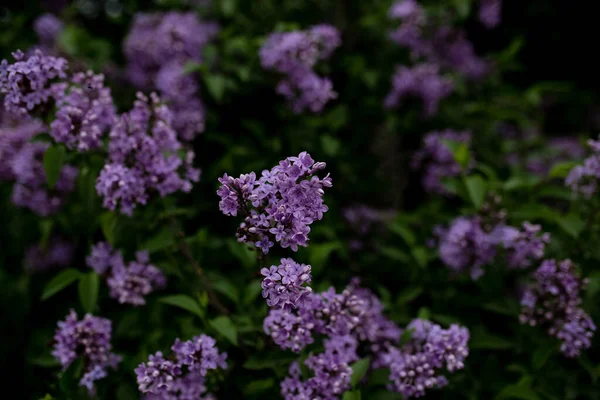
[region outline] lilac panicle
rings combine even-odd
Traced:
[[[416,97],[422,100],[425,115],[429,116],[433,115],[437,112],[440,101],[450,95],[454,90],[454,84],[450,79],[440,74],[439,67],[434,64],[420,64],[411,68],[404,66],[399,66],[395,74],[392,79],[392,87],[390,92],[385,99],[385,106],[388,108],[394,108],[399,106],[406,97]]]
[[[478,16],[480,21],[485,27],[489,29],[494,28],[500,24],[501,20],[501,16],[502,0],[480,0],[480,3]]]
[[[158,351],[154,355],[150,355],[148,362],[140,364],[135,370],[139,391],[143,393],[154,393],[168,389],[172,386],[174,379],[182,374],[181,367],[175,362],[164,358],[162,352]]]
[[[5,59],[0,65],[0,93],[5,94],[4,101],[4,108],[10,113],[17,115],[31,115],[45,107],[51,102],[61,98],[66,86],[59,80],[67,78],[66,72],[68,67],[66,59],[43,55],[42,51],[37,50],[27,58],[20,50],[12,54],[16,61],[10,65]]]
[[[332,180],[328,175],[321,179],[315,174],[326,167],[324,162],[315,162],[307,152],[302,152],[296,157],[288,157],[270,170],[264,170],[258,180],[254,172],[235,178],[225,175],[219,179],[221,185],[217,192],[220,197],[219,208],[226,215],[235,216],[239,213],[245,217],[236,234],[238,241],[252,244],[267,254],[276,241],[284,248],[290,247],[295,252],[299,246],[306,247],[309,239],[310,225],[315,221],[321,219],[328,208],[323,201],[324,188],[332,187]]]
[[[219,353],[217,348],[215,339],[206,335],[196,336],[191,340],[184,342],[177,339],[172,347],[172,351],[176,356],[180,364],[187,366],[189,371],[197,372],[204,377],[209,370],[214,370],[219,368],[223,369],[227,367],[226,361],[227,353]]]
[[[25,262],[26,268],[36,272],[43,271],[53,268],[67,267],[71,263],[74,251],[74,246],[72,242],[63,239],[59,237],[52,237],[45,247],[43,247],[39,244],[32,246],[26,251],[25,258]]]
[[[15,179],[15,175],[13,171],[13,160],[23,148],[28,147],[30,139],[45,131],[45,126],[41,121],[32,119],[17,119],[11,118],[0,111],[0,181],[11,181]]]
[[[509,268],[526,268],[530,266],[533,261],[537,261],[543,258],[545,247],[550,241],[550,233],[541,233],[541,226],[532,224],[528,222],[524,222],[521,231],[513,227],[507,226],[498,226],[490,235],[493,241],[498,242],[503,246],[507,253],[507,262]]]
[[[261,285],[263,298],[267,299],[267,304],[272,307],[277,308],[297,308],[302,304],[307,295],[311,293],[311,288],[303,285],[311,282],[311,265],[299,264],[290,258],[282,258],[280,265],[262,269],[261,273],[264,277]]]
[[[86,387],[89,391],[93,392],[93,382],[106,376],[106,371],[108,367],[116,368],[117,364],[121,361],[121,357],[113,353],[111,343],[112,325],[110,320],[86,314],[82,320],[78,320],[75,311],[71,310],[65,321],[59,321],[54,340],[54,347],[52,354],[61,364],[64,371],[77,357],[83,357],[84,374],[79,384]]]
[[[61,32],[63,31],[64,25],[61,20],[54,15],[49,13],[47,13],[38,17],[34,22],[34,29],[39,38],[41,43],[45,45],[53,45],[56,41]]]
[[[591,198],[598,190],[598,179],[600,179],[600,140],[589,140],[587,145],[592,149],[592,153],[589,157],[585,159],[582,165],[575,166],[568,175],[565,180],[565,184],[573,190],[574,192],[582,194],[585,198]]]
[[[268,314],[263,323],[263,328],[266,334],[270,336],[274,343],[283,349],[290,349],[291,351],[298,352],[308,345],[314,342],[312,333],[315,326],[310,311],[306,312],[298,312],[297,310],[275,309],[271,309]]]
[[[591,339],[596,328],[592,320],[581,308],[581,292],[587,283],[587,279],[582,279],[577,272],[575,264],[570,260],[557,261],[550,259],[542,262],[541,266],[533,273],[534,282],[526,290],[521,299],[522,309],[519,322],[533,326],[538,326],[543,329],[547,330],[548,334],[561,340],[561,351],[568,357],[577,357],[584,350],[591,346]]]
[[[114,265],[123,265],[123,260],[120,252],[113,249],[111,245],[107,242],[100,242],[92,246],[91,252],[86,259],[86,264],[101,276],[110,272]]]

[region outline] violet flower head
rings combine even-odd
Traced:
[[[34,22],[34,29],[39,38],[41,43],[45,45],[53,45],[56,41],[61,32],[63,31],[64,25],[61,20],[54,15],[49,13],[47,13],[38,17]]]
[[[561,350],[567,357],[578,357],[581,351],[591,347],[591,339],[596,328],[592,320],[581,308],[581,292],[587,283],[587,279],[582,279],[577,272],[575,264],[570,260],[555,261],[551,259],[544,261],[541,265],[533,274],[534,281],[524,293],[521,300],[522,310],[519,318],[521,323],[536,326],[546,330],[550,336],[558,338],[562,341]]]
[[[318,76],[313,69],[318,61],[328,59],[341,43],[340,35],[336,28],[325,24],[314,26],[305,31],[297,31],[284,33],[278,32],[270,35],[261,48],[259,53],[263,68],[276,71],[285,75],[276,88],[277,93],[285,97],[291,105],[294,113],[300,113],[307,109],[314,113],[322,111],[328,101],[337,98],[337,94],[333,89],[333,85],[330,79]]]
[[[93,382],[105,376],[107,367],[116,368],[117,364],[121,361],[121,357],[113,353],[111,343],[112,325],[110,320],[86,314],[82,320],[78,320],[76,312],[72,310],[65,321],[59,321],[54,341],[54,347],[52,354],[61,364],[64,371],[77,357],[83,357],[84,374],[80,381],[80,385],[87,387],[88,391],[94,391]]]
[[[132,261],[126,266],[112,266],[111,274],[106,281],[110,289],[110,295],[122,304],[127,303],[137,306],[146,304],[144,296],[148,295],[155,290],[166,287],[166,278],[160,269],[149,263],[147,252],[138,252],[136,261]]]
[[[262,294],[270,307],[291,309],[301,307],[306,296],[312,292],[311,288],[303,285],[311,283],[311,265],[299,264],[290,258],[282,258],[280,265],[262,269],[261,273],[264,277],[261,284],[262,288]]]
[[[501,16],[502,0],[481,0],[480,3],[478,16],[480,21],[486,28],[490,29],[494,28],[500,24],[501,20]]]
[[[424,169],[422,181],[423,188],[429,193],[444,194],[448,194],[447,190],[443,185],[442,178],[459,176],[463,168],[457,163],[449,146],[446,142],[450,142],[470,146],[471,138],[471,133],[468,131],[461,131],[445,130],[443,131],[436,131],[427,133],[423,141],[423,147],[414,154],[411,165],[413,169]]]
[[[86,264],[96,272],[97,274],[102,275],[110,273],[113,267],[118,267],[123,265],[123,261],[121,253],[113,248],[108,242],[99,242],[92,246],[90,254],[86,258]]]
[[[150,355],[148,362],[140,364],[135,370],[139,391],[143,393],[156,393],[168,389],[173,385],[173,381],[182,373],[180,365],[175,362],[164,358],[162,352],[158,351],[154,355]]]
[[[32,115],[38,111],[42,112],[45,107],[51,105],[50,103],[61,98],[66,85],[59,80],[66,79],[68,66],[66,59],[43,55],[41,51],[37,50],[27,58],[20,50],[12,54],[16,61],[10,65],[4,59],[0,66],[0,93],[5,94],[4,101],[4,107],[10,113],[17,115]]]
[[[104,206],[112,210],[119,207],[122,214],[131,215],[137,204],[145,204],[153,192],[163,197],[178,191],[189,192],[193,183],[199,180],[199,171],[192,166],[194,154],[189,150],[183,160],[176,152],[182,147],[171,124],[173,116],[166,106],[162,104],[156,94],[152,93],[149,98],[138,92],[134,108],[127,113],[123,114],[110,133],[109,154],[109,162],[102,170],[97,180],[96,187],[98,193],[103,199]]]
[[[220,368],[225,369],[227,365],[226,361],[227,353],[219,353],[215,339],[209,336],[203,334],[195,337],[191,340],[183,342],[177,339],[172,347],[172,351],[176,356],[180,364],[187,366],[188,370],[199,373],[202,377],[206,376],[208,371]]]
[[[452,80],[440,74],[439,67],[434,64],[420,64],[411,68],[404,66],[399,66],[395,74],[392,79],[392,87],[390,92],[385,99],[385,106],[388,108],[395,108],[399,106],[405,98],[410,97],[420,98],[423,102],[424,114],[427,116],[432,116],[437,112],[440,101],[450,95],[454,90],[454,84]]]
[[[585,159],[582,165],[575,166],[568,175],[565,180],[565,184],[573,190],[573,191],[582,195],[586,198],[591,198],[598,190],[598,181],[600,178],[600,141],[593,140],[589,140],[588,143],[593,152],[589,157]]]
[[[58,143],[63,143],[68,147],[82,152],[99,148],[101,144],[101,138],[113,125],[116,121],[116,110],[111,95],[110,89],[104,86],[104,75],[95,75],[91,70],[86,73],[78,73],[74,75],[64,97],[57,102],[58,109],[56,114],[56,118],[51,124],[50,134]]]
[[[473,280],[478,279],[484,272],[482,267],[493,260],[495,253],[495,248],[489,235],[482,229],[480,224],[476,218],[459,217],[454,220],[445,234],[440,240],[439,249],[439,254],[441,259],[444,264],[456,272],[469,272]]]
[[[31,247],[26,251],[25,258],[25,266],[30,270],[38,272],[56,268],[66,267],[71,263],[74,252],[74,246],[72,242],[63,239],[59,237],[53,237],[49,242],[45,248],[38,244]]]
[[[12,167],[14,158],[23,148],[28,146],[29,141],[35,136],[45,131],[45,126],[41,121],[32,119],[12,118],[4,113],[0,117],[0,181],[11,181],[15,179],[15,175]]]
[[[550,233],[541,233],[541,226],[532,224],[528,222],[524,222],[521,231],[513,227],[507,226],[499,226],[490,234],[492,240],[502,245],[507,252],[507,259],[508,267],[513,269],[529,267],[533,261],[537,261],[543,258],[545,247],[550,241]]]
[[[296,252],[299,246],[306,247],[309,239],[310,225],[315,221],[321,219],[328,208],[323,201],[324,188],[332,187],[332,180],[328,175],[321,179],[315,174],[326,167],[324,162],[315,162],[308,153],[302,152],[296,157],[288,157],[270,170],[264,170],[261,177],[257,180],[255,172],[234,178],[225,174],[219,181],[221,185],[217,192],[221,199],[219,205],[220,210],[226,215],[236,216],[240,212],[245,218],[236,233],[238,241],[253,244],[266,254],[276,241],[283,248],[289,247]]]
[[[266,334],[270,336],[274,343],[283,349],[288,349],[297,353],[309,344],[313,343],[312,333],[315,326],[310,310],[304,312],[296,310],[276,309],[271,309],[268,314],[263,323],[263,328]]]

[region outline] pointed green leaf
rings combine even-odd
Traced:
[[[395,303],[398,305],[402,305],[410,302],[415,299],[420,295],[423,293],[423,288],[419,286],[416,287],[408,288],[399,293]]]
[[[65,288],[79,279],[81,273],[74,269],[66,269],[57,274],[45,287],[42,293],[41,299],[42,301],[46,300]]]
[[[96,273],[92,271],[80,277],[78,286],[79,296],[80,302],[83,308],[86,312],[91,313],[95,310],[98,296],[99,288],[99,277]]]
[[[165,304],[181,308],[190,312],[202,318],[204,317],[204,312],[198,303],[192,297],[182,294],[175,295],[161,297],[159,301]]]
[[[363,378],[367,372],[369,368],[370,364],[370,358],[367,357],[359,360],[352,364],[351,367],[353,371],[351,379],[351,383],[352,387],[356,387],[356,386]]]
[[[229,317],[221,316],[209,321],[209,324],[219,333],[227,339],[233,344],[237,346],[238,344],[237,330]]]
[[[576,166],[578,163],[573,161],[570,161],[566,162],[561,162],[554,165],[549,172],[548,176],[552,178],[564,178],[568,175],[572,168]]]
[[[63,166],[66,159],[66,152],[64,147],[59,145],[55,145],[48,148],[44,154],[43,159],[43,164],[47,182],[49,188],[53,188],[58,180]]]
[[[221,75],[212,74],[210,75],[206,75],[204,79],[207,88],[209,92],[218,104],[222,100],[225,92],[226,84],[226,79]]]
[[[479,175],[465,177],[464,182],[470,199],[476,209],[479,209],[484,202],[487,191],[487,184],[485,180]]]
[[[171,246],[175,244],[175,236],[173,232],[170,228],[166,227],[154,235],[141,246],[141,249],[146,250],[150,253],[156,252]]]
[[[361,393],[359,390],[355,390],[353,391],[348,391],[344,393],[342,400],[361,400]]]
[[[214,280],[213,281],[213,286],[215,290],[225,295],[229,298],[235,303],[239,303],[239,297],[240,297],[238,288],[229,281],[223,278],[219,278]]]
[[[574,238],[577,238],[581,232],[585,227],[585,222],[578,216],[574,214],[569,214],[559,217],[556,221],[563,230]]]

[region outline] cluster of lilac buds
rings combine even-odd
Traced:
[[[109,163],[105,165],[97,180],[96,187],[98,193],[103,199],[104,206],[112,210],[119,207],[122,214],[131,215],[137,204],[146,204],[151,194],[155,193],[163,197],[178,191],[190,192],[193,183],[199,180],[200,171],[192,166],[194,155],[192,150],[187,151],[183,160],[178,154],[182,147],[172,126],[172,115],[169,109],[161,102],[156,94],[152,93],[149,98],[139,92],[132,110],[122,115],[110,133],[109,152]]]
[[[198,96],[199,84],[193,76],[185,72],[184,66],[188,62],[202,62],[202,50],[217,35],[218,27],[215,23],[202,23],[198,21],[196,13],[167,12],[148,14],[140,13],[135,16],[132,27],[124,44],[124,50],[128,63],[126,72],[130,81],[140,89],[151,90],[159,90],[163,99],[167,102],[174,115],[173,126],[182,140],[191,141],[197,133],[203,132],[205,119],[203,103]]]
[[[86,314],[83,319],[79,321],[76,312],[72,310],[64,321],[59,321],[54,340],[54,347],[52,354],[60,363],[65,371],[78,357],[83,358],[84,374],[80,381],[80,385],[86,387],[90,392],[94,392],[94,381],[104,378],[108,367],[116,368],[117,364],[121,361],[121,357],[113,353],[111,344],[112,324],[110,320]]]
[[[48,111],[55,101],[64,96],[65,84],[60,81],[67,77],[68,62],[62,58],[44,55],[40,50],[37,50],[27,58],[20,50],[12,54],[16,61],[10,65],[5,59],[0,65],[0,93],[4,93],[4,108],[10,113],[23,116],[41,113]]]
[[[51,124],[50,134],[56,142],[63,143],[69,148],[83,152],[101,147],[101,137],[112,127],[116,120],[116,110],[111,95],[110,89],[104,86],[104,75],[95,75],[91,70],[86,73],[78,73],[73,76],[65,95],[57,103],[56,119]]]
[[[390,368],[389,389],[400,393],[407,398],[423,396],[428,389],[444,387],[447,383],[447,378],[441,373],[445,370],[451,373],[463,368],[465,359],[468,355],[468,347],[469,333],[468,329],[454,324],[448,329],[444,329],[437,325],[425,320],[418,319],[411,322],[406,329],[411,331],[411,340],[399,348],[392,348],[384,357],[384,363]]]
[[[328,209],[323,200],[324,188],[332,187],[332,180],[328,175],[322,179],[315,175],[327,165],[323,162],[315,162],[308,153],[302,152],[296,157],[288,157],[270,170],[264,170],[258,180],[254,172],[235,178],[225,175],[219,179],[221,185],[217,192],[221,199],[219,206],[221,211],[226,215],[236,216],[240,212],[245,218],[236,233],[238,241],[253,244],[266,254],[276,241],[284,248],[289,247],[296,252],[299,246],[306,247],[311,224],[316,220],[320,220]]]
[[[582,279],[576,271],[576,267],[572,261],[567,259],[561,261],[545,260],[533,275],[534,283],[526,289],[521,299],[522,311],[520,317],[521,323],[546,329],[549,335],[562,341],[561,350],[567,357],[577,357],[585,349],[591,347],[591,339],[596,328],[591,318],[581,308],[581,292],[587,283],[587,279]]]
[[[565,182],[573,191],[581,194],[588,199],[598,192],[598,181],[600,178],[600,140],[589,140],[588,143],[593,152],[594,153],[584,160],[583,164],[577,166],[572,169],[566,178]]]
[[[28,270],[38,272],[56,268],[66,267],[70,264],[73,257],[74,249],[73,243],[59,237],[52,237],[45,246],[38,244],[31,247],[26,251],[24,263]]]
[[[88,266],[93,269],[99,274],[106,277],[108,285],[110,289],[110,296],[116,299],[122,304],[126,303],[137,306],[146,304],[144,297],[157,289],[165,288],[166,284],[166,279],[162,271],[150,263],[147,251],[138,251],[136,254],[136,260],[132,261],[125,265],[121,252],[112,248],[107,242],[100,242],[92,247],[91,253],[86,260]]]
[[[501,244],[506,251],[507,262],[508,268],[519,269],[530,267],[533,261],[537,261],[543,258],[546,245],[550,242],[550,234],[546,232],[542,234],[540,225],[532,224],[528,222],[523,222],[522,230],[509,226],[498,226],[491,234],[494,242]]]
[[[41,44],[45,48],[52,48],[60,35],[64,28],[64,25],[62,21],[54,15],[49,13],[46,13],[37,18],[34,22],[33,26],[36,33],[37,34]]]
[[[262,284],[262,294],[270,307],[278,308],[291,309],[300,307],[308,295],[312,292],[311,288],[303,285],[310,283],[311,279],[311,265],[299,264],[290,258],[281,258],[281,265],[262,269],[261,273],[264,277]]]
[[[423,188],[429,193],[448,194],[447,190],[443,184],[443,178],[459,176],[463,172],[461,167],[455,159],[448,142],[470,146],[471,140],[471,133],[468,131],[455,131],[449,130],[429,132],[425,136],[423,142],[423,147],[414,154],[411,165],[413,169],[424,169],[422,181]]]
[[[205,383],[207,374],[211,371],[227,367],[226,360],[228,354],[219,352],[216,346],[216,340],[208,335],[195,336],[192,340],[181,342],[178,338],[172,347],[173,355],[166,359],[160,351],[150,356],[148,361],[139,365],[135,370],[139,391],[148,395],[147,399],[202,399],[206,390]]]
[[[304,31],[282,32],[272,33],[267,39],[260,50],[261,63],[263,68],[284,74],[285,78],[278,83],[276,91],[290,102],[294,112],[299,113],[307,109],[315,113],[320,112],[328,101],[337,97],[337,93],[333,89],[332,83],[329,79],[318,76],[313,70],[318,61],[328,59],[341,43],[340,33],[332,26],[323,24],[314,26]]]

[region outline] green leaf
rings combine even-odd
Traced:
[[[227,245],[231,254],[237,258],[242,264],[245,268],[250,268],[256,265],[256,251],[252,251],[245,245],[234,240],[227,241]]]
[[[55,145],[48,148],[44,154],[43,159],[43,164],[47,182],[49,188],[53,188],[58,180],[63,166],[66,159],[66,152],[64,147],[59,145]]]
[[[340,147],[340,141],[337,139],[333,137],[328,135],[323,135],[325,136],[321,136],[321,145],[323,149],[323,150],[327,156],[332,157],[336,156],[338,154]]]
[[[512,398],[527,400],[540,400],[539,396],[528,386],[523,386],[516,384],[515,384],[504,387],[495,398],[495,400],[499,400],[503,399]]]
[[[503,338],[491,335],[481,331],[474,331],[471,336],[471,340],[469,342],[469,348],[476,349],[483,349],[502,350],[510,348],[513,346],[512,343]]]
[[[463,170],[467,169],[467,168],[471,162],[471,155],[467,144],[465,143],[461,143],[456,149],[453,155],[457,163],[461,166]]]
[[[430,319],[431,315],[431,313],[429,309],[425,307],[421,307],[417,313],[417,318],[426,320]]]
[[[327,260],[332,253],[337,250],[342,246],[337,242],[330,242],[328,243],[324,243],[314,244],[309,247],[309,262],[312,267],[317,270],[324,266]]]
[[[351,379],[351,386],[356,387],[360,382],[368,371],[370,364],[370,358],[367,357],[359,360],[352,364],[351,367],[353,371]]]
[[[378,249],[381,254],[393,260],[399,261],[405,263],[406,263],[410,262],[410,258],[409,255],[404,252],[403,251],[393,247],[383,246],[379,246]]]
[[[238,338],[236,329],[230,318],[225,316],[221,316],[209,321],[209,324],[219,333],[227,339],[233,344],[237,346],[238,344]]]
[[[229,281],[221,277],[220,278],[213,280],[213,286],[215,290],[225,295],[229,298],[235,303],[239,303],[240,296],[238,288]]]
[[[222,100],[225,92],[226,84],[226,80],[224,76],[215,74],[208,74],[204,77],[204,81],[209,92],[218,104]]]
[[[342,400],[361,400],[361,394],[360,390],[355,390],[353,391],[346,391],[343,396]]]
[[[564,178],[568,175],[572,168],[579,164],[578,163],[573,161],[569,161],[565,162],[560,162],[554,165],[549,172],[548,176],[552,178]]]
[[[250,304],[256,300],[261,292],[262,291],[261,282],[260,280],[254,280],[248,285],[247,285],[244,293],[243,302],[246,305]]]
[[[190,312],[200,317],[200,318],[204,318],[204,311],[196,301],[192,297],[182,294],[178,294],[176,295],[166,296],[159,299],[160,302],[173,306],[181,308]]]
[[[281,367],[281,365],[289,364],[291,362],[297,359],[297,357],[291,356],[284,354],[271,355],[261,354],[257,354],[250,356],[248,360],[243,364],[243,368],[250,370],[272,369],[277,369]]]
[[[469,176],[464,179],[464,182],[470,199],[474,206],[478,210],[484,202],[487,191],[487,184],[485,180],[479,175]]]
[[[80,272],[74,269],[66,269],[57,274],[45,287],[42,293],[41,299],[42,301],[46,300],[65,288],[76,281],[80,278],[81,274]]]
[[[42,367],[56,367],[61,365],[59,361],[53,356],[49,354],[34,358],[29,360],[29,364],[36,365]]]
[[[272,378],[267,378],[269,379],[257,380],[253,381],[247,385],[244,392],[245,394],[254,395],[262,393],[272,388],[275,384],[275,380]]]
[[[390,230],[398,235],[404,240],[407,245],[411,246],[416,243],[416,238],[414,234],[406,225],[399,222],[396,222],[389,225]]]
[[[80,302],[83,308],[86,312],[91,313],[95,310],[98,296],[99,288],[99,277],[96,273],[92,271],[80,277],[78,287],[79,296]]]
[[[555,351],[555,347],[551,345],[547,345],[539,347],[535,350],[532,356],[532,367],[536,370],[542,368]]]
[[[68,393],[78,388],[79,382],[82,375],[84,365],[83,364],[83,357],[79,357],[75,359],[61,375],[59,382],[59,386],[63,392]]]
[[[574,214],[567,214],[567,215],[559,217],[556,221],[563,230],[574,238],[577,238],[581,232],[585,227],[585,222],[578,216]]]
[[[402,333],[400,339],[400,345],[403,345],[407,343],[412,339],[412,335],[415,330],[416,329],[410,328],[412,329],[405,329]]]
[[[417,287],[408,288],[399,293],[395,303],[398,305],[402,305],[410,302],[415,299],[420,295],[423,293],[423,288],[419,286],[415,286]]]
[[[222,14],[227,17],[230,17],[234,15],[237,5],[237,1],[235,0],[220,0],[221,10]]]
[[[141,249],[146,250],[150,253],[154,253],[158,251],[162,250],[175,244],[176,240],[173,232],[169,227],[165,227],[156,234],[152,236],[149,240],[142,244]]]
[[[111,212],[107,212],[102,214],[100,218],[101,224],[101,229],[106,240],[113,246],[115,245],[116,230],[118,223],[118,218],[116,214]]]
[[[526,188],[530,188],[536,185],[542,181],[538,177],[531,175],[525,176],[516,176],[512,177],[505,182],[503,186],[504,190],[508,191],[512,191],[518,189]]]
[[[428,262],[428,258],[427,253],[425,248],[421,247],[413,247],[411,250],[411,255],[412,253],[413,257],[419,266],[419,267],[424,268],[427,266]]]
[[[518,316],[520,312],[520,308],[517,302],[504,299],[498,300],[491,302],[483,304],[481,307],[486,310],[509,316],[514,317]]]

